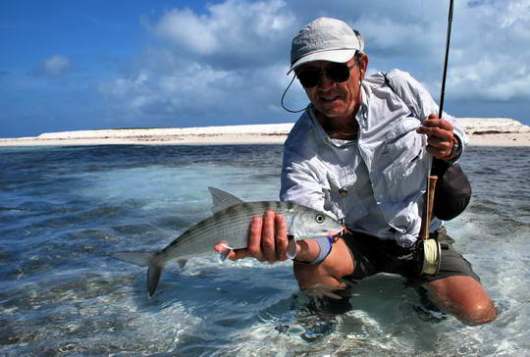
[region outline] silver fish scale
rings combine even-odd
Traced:
[[[253,216],[263,215],[266,211],[270,209],[285,216],[287,220],[298,209],[304,209],[304,207],[296,205],[290,202],[272,201],[262,201],[258,202],[247,202],[235,205],[215,213],[214,215],[201,221],[187,230],[159,253],[166,259],[178,257],[197,256],[198,254],[211,252],[214,245],[220,241],[224,241],[232,248],[236,249],[246,247],[248,238],[248,230],[250,221]]]

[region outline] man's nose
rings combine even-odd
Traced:
[[[320,76],[319,83],[318,87],[322,89],[327,89],[325,88],[332,87],[335,83],[335,82],[329,78],[326,71],[325,70],[321,70],[319,74]]]
[[[319,89],[323,90],[334,87],[335,83],[334,81],[330,79],[323,73],[322,72],[318,87]]]

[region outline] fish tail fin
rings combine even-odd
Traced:
[[[152,261],[149,265],[147,272],[147,287],[150,298],[155,292],[159,282],[163,267],[163,264],[157,263],[156,259],[152,259]]]
[[[127,252],[118,252],[111,255],[120,260],[140,266],[148,266],[147,275],[147,288],[149,296],[153,296],[157,288],[164,265],[164,261],[158,257],[156,253],[148,252],[134,252],[131,251]]]

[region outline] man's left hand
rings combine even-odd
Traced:
[[[454,154],[453,149],[456,139],[453,132],[453,125],[447,120],[439,118],[435,114],[431,114],[427,119],[423,121],[421,126],[416,131],[421,134],[426,134],[428,138],[427,140],[428,144],[427,149],[433,156],[439,159],[446,160],[453,159]]]

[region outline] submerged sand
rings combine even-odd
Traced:
[[[244,144],[282,144],[285,140],[294,123],[277,124],[238,125],[185,128],[143,129],[112,129],[71,131],[44,133],[36,137],[29,137],[0,139],[0,146],[27,146],[50,145],[58,146],[135,144],[140,145],[172,145],[176,144],[187,145]],[[470,145],[485,146],[530,146],[530,127],[512,119],[500,118],[462,118],[458,120],[464,128],[470,139]]]

